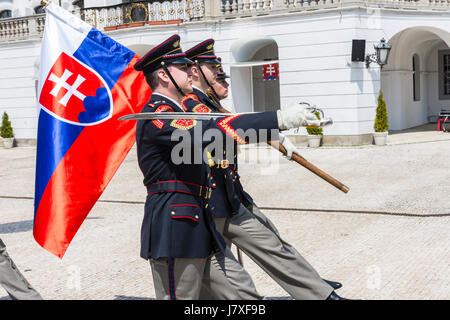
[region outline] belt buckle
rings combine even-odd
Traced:
[[[226,159],[222,160],[221,159],[220,164],[222,169],[226,169],[229,165],[229,161]]]

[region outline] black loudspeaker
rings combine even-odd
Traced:
[[[352,62],[364,62],[365,60],[365,40],[352,39]]]

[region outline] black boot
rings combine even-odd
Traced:
[[[345,298],[338,296],[334,291],[332,292],[331,293],[326,300],[350,300]]]
[[[328,280],[324,279],[321,280],[323,280],[332,287],[333,287],[334,290],[336,290],[342,287],[342,283]]]

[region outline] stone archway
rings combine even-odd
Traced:
[[[238,40],[231,45],[231,52],[236,62],[232,64],[230,69],[232,79],[231,83],[234,107],[237,112],[263,111],[272,110],[280,109],[280,89],[279,80],[264,81],[263,77],[262,66],[266,64],[278,63],[278,46],[275,40],[270,37],[246,37]]]
[[[443,30],[431,27],[412,27],[398,32],[388,41],[392,48],[388,63],[381,71],[381,85],[388,108],[389,121],[391,130],[402,130],[424,124],[434,120],[440,109],[450,109],[450,95],[444,96],[440,94],[442,83],[442,59],[447,50],[450,58],[450,34]]]

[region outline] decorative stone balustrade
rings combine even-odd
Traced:
[[[36,15],[18,18],[0,19],[0,42],[7,41],[23,40],[33,38],[38,38],[42,35],[44,28],[45,21],[45,17],[44,13],[39,15]]]
[[[165,22],[180,23],[186,21],[190,21],[202,18],[204,15],[204,0],[177,0],[173,1],[165,1],[155,2],[143,1],[130,3],[126,3],[105,7],[82,9],[81,16],[84,20],[99,30],[107,30],[116,29],[133,26],[141,26],[147,24],[164,24]]]

